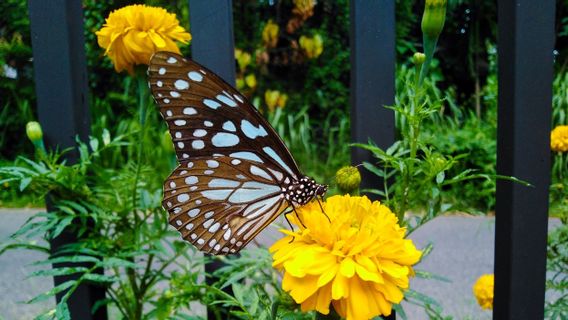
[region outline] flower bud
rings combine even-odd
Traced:
[[[424,62],[426,58],[425,54],[420,52],[415,52],[413,56],[412,61],[416,66],[421,66]]]
[[[41,126],[38,122],[34,121],[31,121],[26,124],[26,132],[27,136],[31,141],[31,142],[35,144],[38,141],[42,140],[43,136],[43,134]]]
[[[254,74],[250,74],[246,76],[244,80],[247,86],[254,89],[257,85],[257,81],[255,76]]]
[[[426,0],[424,12],[421,25],[422,31],[424,35],[433,38],[437,38],[442,31],[445,21],[447,0]]]
[[[361,176],[357,168],[352,166],[345,166],[338,170],[336,174],[336,180],[340,191],[344,193],[353,193],[357,191],[361,182]]]

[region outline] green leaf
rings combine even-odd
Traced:
[[[51,276],[49,277],[55,276],[68,275],[78,273],[83,273],[88,271],[89,269],[85,267],[61,267],[57,268],[43,270],[39,270],[31,273],[28,277],[45,276]]]
[[[56,313],[55,315],[58,320],[71,320],[71,318],[68,306],[66,302],[61,302],[57,305],[56,309]]]
[[[60,235],[64,230],[66,227],[70,225],[74,218],[73,216],[69,216],[60,220],[56,227],[53,231],[50,236],[51,239],[53,239]]]
[[[442,171],[438,173],[436,177],[436,182],[437,184],[441,184],[444,181],[445,177],[445,171]]]
[[[20,180],[19,190],[20,192],[24,191],[31,182],[33,178],[27,177]]]
[[[34,303],[45,300],[73,286],[76,282],[76,280],[68,280],[46,292],[39,295],[26,302],[26,303],[31,304],[29,303]]]
[[[83,275],[82,279],[94,282],[103,283],[112,283],[116,282],[119,278],[115,276],[93,273],[90,273]]]

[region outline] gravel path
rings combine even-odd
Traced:
[[[417,246],[422,249],[430,242],[434,244],[434,250],[416,269],[434,273],[449,280],[450,282],[414,278],[410,284],[414,290],[429,295],[442,304],[444,315],[451,315],[456,319],[491,319],[491,312],[481,310],[477,305],[471,291],[471,287],[478,276],[484,273],[492,273],[493,267],[494,218],[478,217],[453,216],[449,217],[440,217],[428,223],[411,235]],[[32,319],[39,311],[48,309],[55,303],[51,299],[38,304],[28,305],[21,303],[53,287],[52,279],[48,278],[43,279],[35,278],[26,279],[26,275],[35,268],[29,264],[36,260],[42,258],[42,254],[23,251],[11,251],[0,256],[0,315],[0,319]],[[5,241],[35,210],[14,210],[0,209],[0,241]],[[404,307],[409,319],[428,319],[421,308],[405,303]],[[270,228],[261,235],[261,243],[269,243],[276,237],[274,228]]]

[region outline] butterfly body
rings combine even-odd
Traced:
[[[169,222],[181,233],[182,237],[203,251],[214,254],[236,253],[285,210],[304,205],[314,198],[325,194],[327,187],[302,174],[287,148],[271,126],[249,102],[236,90],[206,68],[177,54],[166,52],[158,52],[152,57],[148,72],[150,85],[154,97],[160,107],[160,112],[166,121],[173,140],[179,165],[165,181],[163,206],[170,213]]]

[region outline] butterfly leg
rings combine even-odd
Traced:
[[[331,224],[331,221],[329,217],[326,213],[320,201],[320,198],[316,197],[318,203],[322,212],[326,217]],[[323,195],[321,198],[321,201],[323,201]]]
[[[304,228],[306,229],[307,228],[299,216],[296,210],[295,211],[295,206],[292,205],[292,208],[298,220],[303,227]]]

